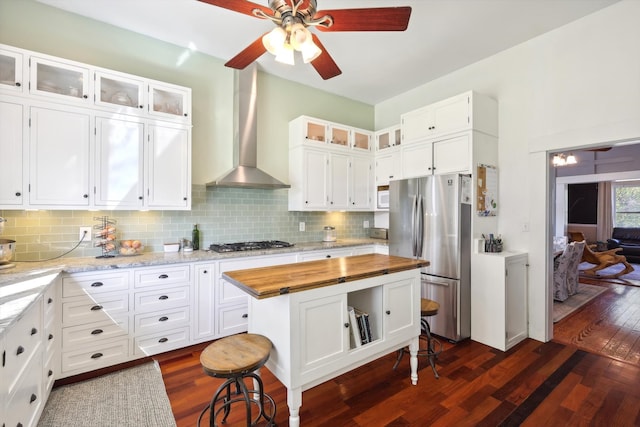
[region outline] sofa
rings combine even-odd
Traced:
[[[622,251],[617,252],[617,254],[625,256],[628,262],[635,263],[640,263],[640,227],[633,227],[629,228],[617,227],[613,229],[611,238],[607,240],[607,248],[609,249],[622,248]]]

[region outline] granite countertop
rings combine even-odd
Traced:
[[[28,262],[15,262],[16,267],[0,270],[0,335],[4,334],[4,329],[21,315],[53,281],[57,275],[63,272],[71,273],[128,268],[207,261],[214,261],[224,259],[266,255],[271,255],[329,249],[333,249],[377,244],[385,246],[389,243],[385,240],[364,238],[362,239],[342,239],[332,243],[320,242],[312,242],[296,243],[293,247],[264,250],[256,250],[241,252],[218,253],[206,250],[187,252],[168,253],[160,252],[143,253],[135,256],[117,256],[109,258],[82,257],[70,258],[62,258],[50,261]]]

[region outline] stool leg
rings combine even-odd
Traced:
[[[422,326],[427,336],[427,351],[428,359],[433,371],[435,378],[438,379],[439,375],[436,369],[435,362],[436,354],[435,350],[432,336],[430,331],[430,327],[427,321],[423,317],[422,322]]]

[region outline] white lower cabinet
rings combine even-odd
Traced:
[[[473,272],[471,287],[471,339],[501,350],[505,351],[528,337],[527,271],[528,255],[524,253],[501,252],[503,253],[485,253],[473,254],[471,267]]]
[[[0,369],[0,421],[3,426],[20,426],[27,427],[36,426],[51,389],[55,369],[51,364],[55,357],[56,340],[51,330],[56,321],[55,293],[57,289],[57,280],[55,275],[26,281],[20,284],[26,289],[43,286],[44,292],[29,303],[28,307],[14,323],[7,326],[0,338],[0,349],[3,357]]]

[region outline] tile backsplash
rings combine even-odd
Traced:
[[[159,252],[163,250],[163,243],[176,242],[183,238],[191,239],[191,232],[194,224],[198,224],[201,237],[201,248],[207,248],[212,243],[260,240],[283,240],[295,243],[322,240],[322,227],[329,225],[335,226],[338,238],[357,238],[368,237],[368,230],[363,227],[364,222],[374,223],[373,212],[288,212],[288,189],[274,190],[222,188],[207,188],[203,185],[194,185],[192,189],[192,211],[86,211],[44,210],[40,211],[10,210],[0,211],[0,216],[7,220],[2,238],[16,240],[15,260],[23,261],[47,259],[60,256],[71,250],[65,257],[97,256],[101,254],[101,248],[93,246],[95,241],[83,243],[73,250],[78,243],[79,227],[100,224],[93,218],[106,216],[116,221],[116,242],[125,239],[139,239],[145,246],[145,252]],[[306,231],[299,232],[299,222],[304,222]]]

